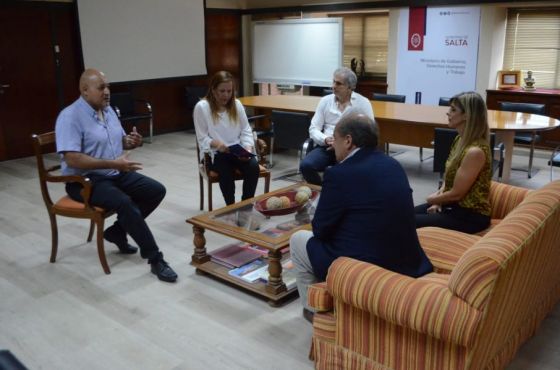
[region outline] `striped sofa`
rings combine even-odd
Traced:
[[[522,343],[532,336],[541,322],[560,297],[560,180],[533,191],[497,183],[492,185],[493,227],[482,236],[474,236],[433,228],[419,230],[422,245],[435,266],[436,271],[420,278],[415,279],[386,270],[375,265],[347,258],[338,258],[330,268],[326,282],[313,285],[309,291],[309,304],[319,312],[315,315],[311,354],[317,369],[400,369],[404,370],[425,369],[502,369],[509,363]]]

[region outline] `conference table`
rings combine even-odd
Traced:
[[[433,148],[434,127],[447,127],[447,115],[448,107],[427,105],[399,103],[378,101],[371,101],[376,121],[379,127],[380,133],[379,144],[391,143],[418,147]],[[488,118],[490,130],[496,133],[496,141],[504,143],[504,165],[502,179],[505,183],[509,181],[513,151],[515,131],[534,131],[538,132],[557,128],[560,124],[559,120],[545,116],[523,113],[488,110]],[[288,95],[273,95],[271,96],[250,96],[238,98],[244,106],[253,108],[262,114],[270,114],[270,110],[278,110],[310,113],[314,112],[321,97]]]

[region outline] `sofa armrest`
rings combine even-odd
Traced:
[[[328,291],[326,282],[322,282],[310,286],[308,290],[308,304],[312,307],[318,312],[331,311],[334,307],[333,303],[333,299],[332,295]]]
[[[327,287],[336,301],[341,300],[346,303],[368,312],[387,321],[434,337],[445,341],[449,341],[464,346],[472,345],[482,313],[459,298],[453,295],[447,286],[406,276],[387,270],[375,265],[345,257],[340,257],[332,264],[327,275]]]
[[[491,219],[503,219],[507,214],[521,203],[529,192],[529,189],[514,186],[498,182],[492,181],[489,195],[491,206]]]

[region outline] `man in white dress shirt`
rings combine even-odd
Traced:
[[[343,116],[351,113],[360,113],[365,115],[373,120],[374,116],[373,109],[370,101],[358,93],[354,92],[357,82],[357,78],[354,72],[348,68],[343,67],[336,69],[333,75],[333,82],[332,87],[333,93],[326,96],[321,99],[312,118],[309,130],[309,134],[314,143],[315,147],[303,160],[300,165],[300,170],[305,180],[310,183],[320,185],[323,183],[319,173],[336,163],[335,154],[332,147],[334,130],[337,124]]]

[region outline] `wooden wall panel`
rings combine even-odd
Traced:
[[[68,33],[76,33],[75,24],[69,20],[75,19],[73,4],[36,3],[30,2],[9,2],[0,4],[0,33],[10,37],[2,37],[0,44],[0,82],[11,85],[7,92],[0,96],[0,123],[4,148],[0,153],[0,160],[24,157],[32,154],[31,133],[43,133],[54,129],[55,121],[63,102],[59,81],[66,80],[71,84],[77,85],[78,77],[75,72],[78,67],[66,68],[76,62],[77,52],[74,45],[66,45],[66,38],[57,39],[57,36],[64,36]],[[55,57],[54,45],[59,45],[61,49],[68,50],[67,64],[59,65]]]
[[[208,75],[211,76],[216,72],[222,70],[228,71],[238,78],[241,77],[242,70],[241,55],[242,51],[241,30],[241,17],[240,13],[228,11],[222,12],[213,10],[212,12],[207,12],[205,19],[206,34],[207,60]],[[239,91],[243,90],[239,87]]]
[[[192,112],[187,110],[185,94],[185,87],[190,86],[205,86],[207,82],[206,76],[177,78],[129,83],[114,83],[110,86],[112,92],[130,91],[134,98],[147,100],[152,106],[154,117],[154,133],[159,134],[193,128],[192,116]],[[148,132],[142,131],[141,133],[146,136]]]

